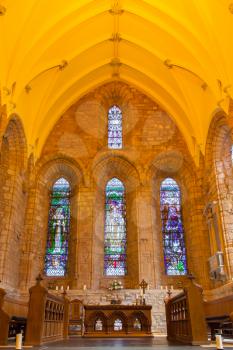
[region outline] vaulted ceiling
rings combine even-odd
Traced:
[[[230,98],[233,94],[233,5],[227,0],[79,0],[22,0],[18,1],[0,0],[0,72],[1,104],[6,104],[8,116],[14,113],[20,116],[23,123],[28,143],[38,156],[48,135],[54,124],[65,110],[81,96],[97,86],[115,79],[130,83],[148,95],[164,108],[175,121],[186,139],[189,148],[196,161],[200,150],[204,153],[206,139],[209,125],[214,112],[220,108],[227,112]]]

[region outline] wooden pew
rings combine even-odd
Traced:
[[[26,327],[26,323],[25,310],[27,310],[27,303],[9,297],[4,289],[0,289],[0,345],[7,345],[9,339],[15,338],[18,333],[22,332],[24,337]]]
[[[165,299],[166,312],[167,328],[167,337],[169,341],[177,342],[181,342],[187,344],[198,345],[207,343],[207,331],[204,312],[202,293],[202,288],[198,285],[192,280],[187,282],[187,283],[183,291],[179,294],[172,298],[169,297]]]
[[[4,289],[0,288],[0,345],[7,345],[8,341],[8,332],[9,328],[10,316],[3,310],[3,306],[6,293]]]
[[[29,289],[30,297],[28,315],[27,320],[27,324],[25,345],[30,345],[37,346],[47,342],[56,341],[68,338],[69,310],[69,301],[64,294],[62,297],[49,294],[47,289],[40,284],[42,278],[38,276],[36,285]]]
[[[204,301],[204,308],[206,320],[211,336],[211,340],[215,340],[216,330],[221,329],[224,337],[233,337],[233,295],[229,295],[231,296],[227,296],[214,300],[208,301]]]

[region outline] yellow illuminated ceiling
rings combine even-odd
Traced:
[[[210,121],[215,111],[221,107],[227,112],[230,97],[233,93],[233,18],[231,1],[223,0],[81,0],[0,0],[0,5],[7,10],[0,18],[0,81],[2,104],[6,104],[8,116],[15,113],[21,117],[28,142],[38,157],[51,128],[65,110],[81,96],[97,86],[112,80],[117,79],[132,84],[152,98],[172,116],[183,134],[190,150],[196,160],[200,149],[204,153],[206,138]]]

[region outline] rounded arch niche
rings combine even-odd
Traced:
[[[76,162],[71,159],[59,156],[59,158],[53,159],[45,159],[38,164],[36,180],[36,198],[32,216],[34,221],[34,232],[31,232],[34,249],[34,253],[37,259],[36,264],[32,263],[31,276],[32,281],[39,272],[44,274],[45,268],[45,258],[48,246],[49,224],[49,215],[51,207],[53,191],[54,186],[59,179],[64,179],[65,182],[69,184],[69,211],[70,209],[69,233],[67,233],[69,237],[69,241],[67,253],[67,260],[66,271],[63,275],[45,276],[45,280],[48,284],[56,281],[60,280],[60,285],[66,285],[66,283],[72,285],[76,279],[78,271],[78,255],[77,250],[78,238],[77,225],[78,203],[78,192],[79,188],[83,183],[83,175],[80,167]]]
[[[94,164],[92,174],[93,172],[93,188],[95,192],[94,221],[93,254],[93,272],[92,283],[94,288],[108,287],[111,282],[115,279],[119,280],[125,288],[135,288],[139,282],[139,263],[138,240],[138,231],[136,207],[137,189],[140,183],[137,169],[129,161],[122,157],[118,156],[109,156]],[[126,210],[125,214],[127,243],[126,248],[127,272],[125,275],[119,276],[106,276],[104,273],[104,245],[106,210],[106,187],[109,181],[115,178],[124,185],[124,197]]]
[[[26,166],[27,144],[23,126],[19,117],[15,114],[10,117],[2,138],[1,147],[0,170],[0,181],[1,185],[0,198],[0,241],[1,247],[4,247],[3,253],[0,256],[0,265],[6,267],[2,271],[1,280],[6,283],[15,288],[18,288],[20,277],[20,271],[19,269],[21,256],[20,247],[23,236],[22,234],[23,230],[26,201],[25,181],[27,176],[26,171]]]

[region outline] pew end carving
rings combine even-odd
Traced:
[[[202,294],[202,288],[198,285],[192,280],[187,282],[187,283],[183,291],[174,297],[172,298],[169,297],[165,299],[166,314],[167,324],[167,337],[169,341],[176,341],[188,344],[197,345],[204,344],[208,343],[207,332],[204,310]]]

